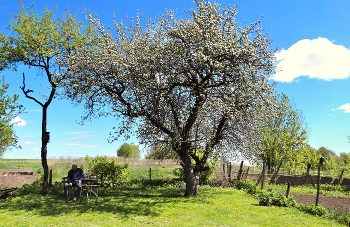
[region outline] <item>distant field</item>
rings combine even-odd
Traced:
[[[129,163],[129,170],[130,177],[135,178],[142,178],[149,179],[149,169],[151,168],[151,174],[152,179],[167,178],[173,177],[172,173],[175,168],[179,168],[180,166],[176,161],[170,160],[165,160],[161,161],[144,159],[135,159],[117,158],[117,163],[120,164],[125,163]],[[71,163],[77,163],[79,168],[83,168],[84,170],[88,170],[88,166],[84,158],[64,157],[66,158],[52,158],[48,159],[48,163],[49,169],[53,169],[53,181],[61,181],[62,177],[67,175],[68,172],[71,168]],[[36,174],[41,175],[43,174],[43,170],[42,165],[40,159],[3,159],[0,163],[0,169],[19,169],[28,168],[32,170],[34,175]],[[113,159],[115,157],[109,157],[109,159]]]
[[[149,179],[149,170],[151,167],[152,179],[170,178],[174,177],[173,172],[174,168],[182,168],[176,160],[164,160],[160,161],[151,159],[117,158],[117,164],[129,163],[130,177],[132,178],[145,179]],[[77,163],[80,168],[87,170],[88,166],[84,158],[70,157],[52,157],[48,159],[48,163],[49,169],[53,169],[53,181],[61,181],[62,176],[66,176],[68,172],[71,168],[71,163]],[[3,159],[0,163],[0,169],[17,169],[28,168],[32,169],[33,173],[39,175],[43,174],[43,170],[40,159]],[[223,167],[220,163],[215,170],[212,178],[221,180],[224,178],[223,171]],[[254,166],[248,165],[250,166],[244,165],[243,169],[246,170],[249,166],[249,173],[261,173],[261,168]],[[232,164],[233,177],[239,169],[240,164]],[[117,157],[107,157],[111,160]],[[227,166],[225,165],[226,171],[227,176]]]

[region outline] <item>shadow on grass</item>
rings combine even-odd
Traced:
[[[144,189],[134,190],[118,189],[106,191],[100,191],[98,200],[96,197],[88,198],[83,195],[78,203],[71,201],[67,203],[62,192],[54,192],[47,196],[36,195],[38,194],[21,196],[6,200],[0,201],[0,206],[4,209],[11,211],[23,211],[42,216],[57,216],[72,213],[76,215],[87,213],[102,213],[106,212],[120,215],[124,218],[137,215],[150,216],[158,216],[163,208],[168,206],[173,203],[183,199],[183,190],[175,188],[169,188],[165,189]]]

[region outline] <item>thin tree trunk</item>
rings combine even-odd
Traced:
[[[280,168],[283,163],[283,159],[282,159],[275,172],[271,178],[270,183],[270,184],[274,183],[275,179],[277,176]]]
[[[19,88],[21,88],[26,97],[33,100],[41,106],[42,106],[43,113],[42,118],[42,140],[41,155],[42,165],[44,172],[44,178],[42,186],[42,194],[47,195],[48,193],[48,179],[49,173],[47,161],[47,149],[48,137],[46,128],[47,124],[47,109],[51,102],[54,97],[56,89],[56,85],[52,80],[52,76],[50,73],[49,58],[47,58],[45,69],[47,76],[47,78],[51,86],[51,91],[48,99],[44,104],[39,101],[35,98],[29,95],[29,93],[33,91],[28,89],[26,91],[25,86],[25,75],[23,72],[23,86]]]
[[[49,173],[47,161],[47,142],[48,142],[46,138],[46,128],[47,112],[47,108],[44,104],[43,108],[42,127],[42,144],[41,153],[42,165],[44,172],[44,179],[42,187],[42,193],[43,195],[47,195],[48,193],[48,177]]]

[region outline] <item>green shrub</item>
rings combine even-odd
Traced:
[[[25,184],[19,187],[16,191],[16,196],[26,195],[31,194],[40,194],[42,189],[42,178],[40,177],[38,177],[35,181],[30,184]]]
[[[329,219],[338,221],[341,224],[349,225],[350,223],[350,215],[347,210],[339,209],[335,209],[331,211],[328,216]]]
[[[9,189],[8,187],[1,185],[0,186],[0,190],[4,190]]]
[[[329,211],[324,207],[320,205],[316,206],[315,204],[310,204],[312,205],[301,205],[299,206],[299,210],[300,210],[307,213],[320,216],[325,216],[329,214]]]
[[[294,197],[288,197],[288,198],[284,196],[272,191],[270,192],[262,191],[258,196],[260,206],[274,206],[287,207],[291,207],[295,206],[296,203]]]
[[[98,179],[103,187],[111,187],[116,186],[118,182],[122,179],[122,176],[126,174],[126,170],[128,167],[128,163],[124,163],[123,165],[117,165],[115,157],[112,161],[108,161],[107,156],[98,156],[94,158],[93,159],[88,156],[86,156],[86,162],[88,163],[89,167],[89,171],[97,176]]]
[[[261,193],[261,190],[256,186],[254,182],[250,181],[231,181],[231,184],[236,188],[240,190],[242,189],[248,193],[254,195]]]

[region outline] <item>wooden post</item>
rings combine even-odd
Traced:
[[[240,180],[242,175],[243,169],[243,160],[240,165],[240,168],[238,172],[237,179],[238,180]]]
[[[270,180],[270,184],[275,183],[275,180],[278,174],[279,170],[283,163],[283,159],[282,159],[276,170],[272,176]]]
[[[261,181],[261,188],[262,190],[264,186],[265,174],[265,163],[263,163],[263,169],[261,174],[256,184],[257,187]]]
[[[226,180],[225,171],[225,163],[223,163],[223,180],[225,181]]]
[[[288,198],[290,190],[291,183],[289,181],[287,184],[287,188],[286,197]]]
[[[261,189],[262,191],[264,187],[265,175],[265,162],[263,165],[262,177],[261,182],[262,180],[261,185]]]
[[[243,179],[245,175],[245,171],[244,169],[240,178],[240,180],[244,180]]]
[[[249,171],[249,166],[246,171],[245,175],[243,179],[245,182],[247,179],[247,178]]]
[[[309,171],[310,173],[311,164],[309,164],[311,163],[307,164],[307,171],[306,176],[306,180],[305,184],[308,185],[309,184],[309,180],[311,176],[310,177]]]
[[[339,178],[341,182],[342,176],[343,178],[343,174],[345,170],[345,169],[343,169]]]
[[[256,185],[257,186],[258,186],[262,178],[262,174],[261,174],[258,179]]]
[[[331,184],[334,185],[339,185],[341,181],[343,174],[345,170],[343,169],[341,172],[340,176],[339,177],[339,178],[334,179],[333,183]]]
[[[149,180],[149,184],[151,184],[151,168],[149,168],[149,175],[150,179]]]
[[[307,163],[307,175],[309,175],[310,170],[311,166],[310,162],[308,165]]]
[[[232,166],[230,161],[228,164],[227,162],[227,167],[228,181],[232,181],[231,180]]]
[[[321,156],[318,168],[318,172],[317,185],[317,189],[316,204],[314,205],[318,206],[319,198],[320,182],[320,171],[322,164],[324,161],[325,160],[323,156],[322,158]]]
[[[49,178],[49,187],[52,187],[52,169],[50,169]]]

